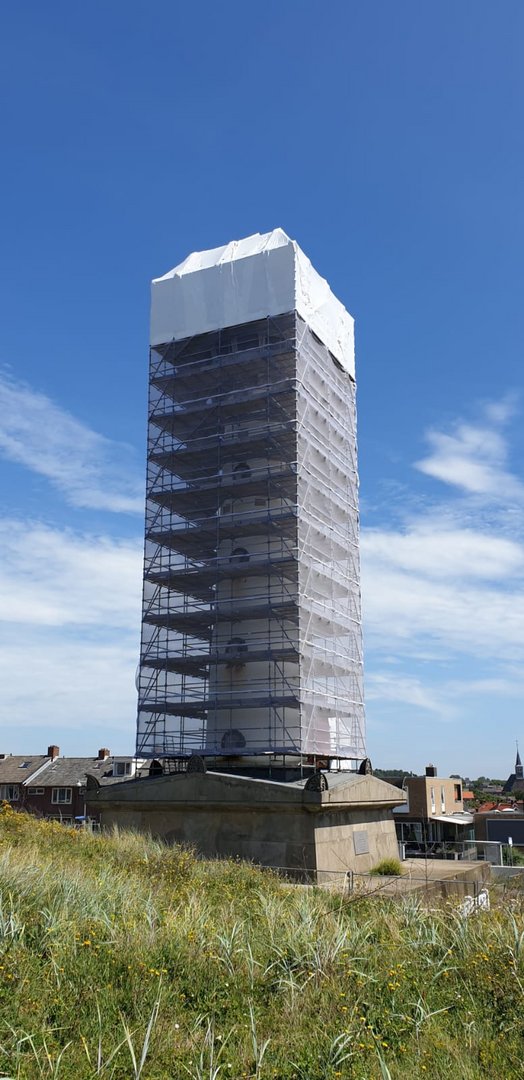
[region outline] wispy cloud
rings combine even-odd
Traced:
[[[0,372],[0,452],[12,461],[22,465],[43,476],[58,489],[71,505],[81,508],[143,514],[142,486],[131,448],[125,444],[117,443],[92,430],[46,396]]]
[[[101,629],[129,629],[136,633],[140,620],[142,544],[138,541],[121,540],[106,536],[75,533],[71,530],[61,530],[43,524],[4,519],[0,524],[0,601],[1,621],[20,624],[65,627],[97,627]]]
[[[506,400],[484,406],[484,422],[476,424],[458,421],[449,432],[430,431],[427,436],[430,447],[430,454],[416,463],[416,467],[422,472],[473,495],[485,496],[498,501],[524,501],[524,483],[508,469],[508,447],[502,429],[514,410],[514,402]]]
[[[431,513],[416,521],[412,521],[402,532],[391,529],[376,529],[366,530],[363,536],[363,547],[366,560],[393,570],[434,579],[465,582],[474,579],[488,581],[503,580],[513,575],[522,576],[524,572],[524,548],[522,543],[496,534],[478,531],[470,527],[448,527],[442,524],[442,516]]]
[[[441,660],[457,650],[486,664],[495,660],[524,659],[524,589],[521,584],[513,589],[507,581],[499,588],[477,586],[455,581],[439,581],[428,575],[411,572],[363,555],[363,590],[365,623],[368,641],[375,650],[396,648],[404,656],[416,656],[430,644],[434,653],[438,645]]]
[[[367,696],[368,703],[377,700],[382,702],[387,701],[396,705],[400,704],[415,708],[418,712],[433,714],[437,719],[449,721],[455,718],[457,711],[453,706],[446,694],[427,685],[418,678],[411,676],[395,676],[387,674],[373,674],[368,681]]]

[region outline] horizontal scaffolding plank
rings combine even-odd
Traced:
[[[243,694],[226,698],[218,697],[213,697],[192,701],[186,699],[180,700],[160,700],[156,698],[154,702],[141,701],[139,705],[140,711],[160,713],[166,715],[197,718],[207,716],[212,712],[221,712],[225,711],[243,709],[247,712],[251,709],[267,708],[276,709],[299,709],[300,705],[299,698],[295,695],[277,695],[265,694],[257,696]]]
[[[242,556],[232,556],[227,559],[218,559],[203,567],[160,570],[154,568],[154,562],[150,568],[146,563],[144,574],[146,580],[177,593],[190,595],[211,601],[214,596],[214,586],[220,583],[259,576],[275,576],[295,581],[298,573],[298,565],[295,557],[290,556],[286,558],[280,557],[258,560],[252,558],[247,562],[241,562]]]
[[[153,502],[189,519],[204,517],[218,510],[223,502],[229,498],[233,500],[259,495],[269,499],[283,497],[291,497],[296,489],[296,470],[292,464],[285,466],[274,465],[264,469],[253,470],[252,476],[242,478],[228,474],[189,483],[182,482],[171,485],[164,483],[162,487],[152,486],[148,493],[148,498]]]
[[[218,544],[227,539],[234,539],[262,534],[267,530],[277,535],[289,537],[295,536],[297,524],[297,511],[295,507],[286,507],[270,510],[258,511],[248,515],[224,515],[205,519],[197,525],[189,527],[184,523],[161,529],[147,529],[146,539],[180,553],[196,556],[211,557],[215,554]]]
[[[171,432],[181,438],[184,432],[192,432],[200,417],[204,417],[210,427],[230,416],[240,415],[249,416],[252,404],[266,403],[266,410],[270,403],[272,408],[282,411],[286,398],[294,408],[295,396],[295,388],[292,380],[284,379],[269,391],[269,387],[263,386],[246,389],[237,390],[176,404],[167,401],[164,408],[155,406],[149,417],[149,422],[159,429]]]
[[[296,600],[287,600],[280,602],[273,602],[269,600],[260,604],[234,606],[231,600],[215,604],[213,608],[191,611],[176,611],[172,609],[164,613],[156,613],[145,610],[143,616],[144,623],[206,638],[211,634],[212,629],[217,623],[244,620],[254,621],[271,618],[283,619],[287,621],[298,622],[298,604]]]
[[[165,362],[155,366],[150,382],[159,390],[179,399],[180,392],[187,386],[212,384],[233,381],[238,385],[239,379],[238,367],[245,380],[254,384],[261,373],[266,371],[269,363],[281,376],[287,373],[293,375],[295,367],[294,338],[283,341],[233,353],[225,353],[199,359],[188,359],[183,363]]]
[[[187,653],[172,657],[166,656],[155,658],[149,657],[146,652],[141,659],[141,663],[144,667],[159,670],[166,670],[174,673],[195,675],[204,678],[209,669],[226,665],[235,666],[236,663],[250,663],[262,661],[283,661],[297,665],[300,661],[300,655],[294,647],[290,646],[259,648],[255,646],[250,646],[247,653],[236,659],[224,651],[194,654]]]
[[[280,457],[285,461],[295,459],[294,448],[296,444],[296,422],[293,418],[248,430],[241,429],[230,433],[219,433],[215,432],[176,444],[171,437],[158,437],[152,441],[148,457],[151,462],[183,478],[194,475],[201,467],[209,464],[213,470],[215,462],[222,466],[231,462],[241,460],[248,453],[251,458],[264,457]]]

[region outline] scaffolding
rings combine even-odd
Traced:
[[[359,557],[355,382],[296,311],[153,346],[151,350],[144,580],[137,739],[138,757],[169,758],[292,755],[363,760],[365,751]]]

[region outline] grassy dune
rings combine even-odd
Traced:
[[[444,1078],[516,1080],[524,1075],[524,908],[518,896],[465,920],[454,906],[427,907],[415,900],[350,899],[281,884],[276,878],[239,863],[198,861],[185,850],[166,847],[138,835],[93,836],[47,822],[38,822],[4,807],[0,814],[0,1077],[27,1078],[146,1080],[247,1078],[293,1080]]]

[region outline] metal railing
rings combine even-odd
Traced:
[[[410,841],[398,841],[400,861],[415,859],[423,860],[440,859],[446,859],[458,861],[485,861],[497,866],[508,866],[519,865],[519,855],[512,846],[498,841],[476,839],[464,841],[430,841],[426,842]]]

